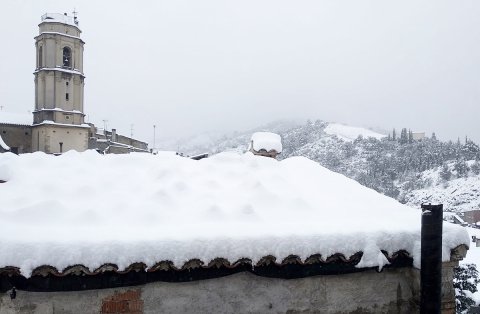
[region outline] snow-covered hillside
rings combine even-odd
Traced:
[[[305,140],[304,144],[312,144],[318,140],[331,139],[335,142],[351,142],[359,137],[380,139],[385,137],[385,135],[364,128],[329,122],[320,121],[303,123],[299,121],[284,120],[282,121],[277,121],[252,129],[240,132],[226,133],[218,133],[212,132],[200,134],[187,138],[181,139],[174,141],[163,141],[157,146],[163,150],[177,150],[188,155],[191,155],[205,152],[214,153],[229,151],[243,152],[247,149],[250,138],[253,133],[260,131],[266,131],[280,134],[284,140],[289,137],[297,137],[298,139],[307,134],[309,138]],[[287,153],[289,152],[287,147]],[[309,132],[309,134],[304,133]]]
[[[379,139],[386,137],[386,135],[380,134],[376,132],[363,128],[351,126],[335,123],[329,123],[324,130],[326,134],[335,135],[339,138],[346,141],[352,141],[356,139],[360,136],[366,138],[370,137],[374,138]]]
[[[480,176],[470,172],[467,176],[458,178],[450,162],[449,166],[452,172],[452,178],[448,181],[440,178],[441,167],[437,167],[426,171],[421,174],[421,178],[427,185],[427,187],[408,192],[405,196],[405,200],[407,204],[411,205],[424,203],[443,204],[445,210],[458,212],[476,209],[480,209]],[[466,164],[473,164],[473,160]]]

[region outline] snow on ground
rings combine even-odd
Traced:
[[[471,172],[469,177],[464,177],[453,179],[447,182],[443,182],[439,176],[440,168],[433,169],[422,172],[422,179],[431,183],[429,186],[423,189],[415,190],[405,195],[406,202],[411,205],[423,203],[433,203],[444,204],[444,210],[467,211],[480,208],[480,175],[473,175]]]
[[[251,142],[254,150],[258,152],[263,149],[269,152],[273,150],[279,153],[283,152],[282,151],[282,146],[281,139],[280,135],[274,133],[268,132],[255,132],[251,138]]]
[[[25,114],[8,112],[0,111],[0,123],[19,125],[32,125],[33,121],[33,116],[30,114]]]
[[[149,266],[164,260],[170,260],[179,268],[189,259],[198,258],[207,263],[214,258],[223,257],[233,262],[241,258],[250,258],[255,264],[262,256],[273,255],[281,260],[293,253],[304,259],[313,254],[320,254],[325,258],[335,253],[341,253],[348,257],[359,251],[365,252],[358,267],[382,266],[387,262],[380,250],[391,253],[404,249],[412,254],[418,268],[420,249],[420,211],[397,202],[339,174],[335,173],[304,157],[294,157],[279,161],[250,154],[223,153],[197,161],[170,154],[157,154],[101,155],[92,151],[81,153],[71,151],[57,157],[40,153],[17,155],[9,153],[0,154],[0,180],[8,181],[0,185],[0,266],[18,266],[24,275],[29,276],[34,268],[43,265],[51,265],[61,270],[70,265],[83,264],[92,270],[106,263],[116,263],[121,269],[135,262],[143,262]],[[449,224],[444,227],[443,259],[448,261],[451,248],[470,242],[465,228]]]
[[[477,265],[477,269],[480,273],[480,247],[476,247],[475,243],[471,242],[470,243],[466,258],[464,258],[461,262],[461,264],[475,264]],[[468,231],[470,238],[470,242],[472,237],[473,236],[477,236],[475,237],[480,238],[480,229],[471,228],[469,227],[464,228]],[[477,305],[480,305],[480,283],[477,287],[477,292],[473,295],[475,302],[476,300]]]
[[[360,134],[365,138],[372,137],[378,139],[385,137],[385,135],[377,133],[373,131],[364,128],[358,127],[349,126],[336,123],[329,123],[325,130],[326,134],[335,135],[339,138],[345,141],[352,141],[356,139]]]

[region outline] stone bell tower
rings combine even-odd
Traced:
[[[41,22],[39,26],[39,35],[35,37],[36,54],[35,85],[35,108],[33,112],[32,151],[42,151],[48,153],[62,153],[69,150],[84,151],[88,146],[88,134],[89,126],[84,123],[84,84],[83,61],[84,41],[80,38],[81,30],[76,16],[68,16],[67,14],[47,13],[41,17]]]

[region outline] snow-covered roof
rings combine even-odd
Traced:
[[[360,135],[365,138],[372,137],[378,139],[385,137],[385,135],[363,128],[359,127],[355,127],[336,123],[329,123],[324,130],[327,134],[336,135],[337,137],[346,141],[352,141],[356,139]]]
[[[7,151],[11,149],[10,148],[4,141],[0,133],[0,147],[1,147],[5,150]]]
[[[0,270],[8,266],[18,267],[27,278],[36,267],[50,265],[61,271],[72,265],[83,265],[92,270],[110,262],[123,269],[134,263],[143,263],[149,268],[165,260],[179,268],[194,258],[207,264],[214,259],[222,258],[234,263],[242,259],[250,259],[254,264],[269,255],[282,260],[293,254],[303,261],[318,253],[324,259],[338,253],[348,257],[364,252],[356,267],[360,268],[386,265],[388,261],[381,249],[390,255],[403,250],[409,252],[419,266],[421,210],[403,205],[303,157],[293,157],[280,161],[251,154],[223,153],[198,161],[169,154],[154,155],[139,153],[124,155],[101,155],[91,150],[81,153],[70,151],[57,157],[40,153],[16,155],[8,153],[0,155],[0,180],[7,181],[0,187],[0,248]],[[449,260],[451,248],[470,243],[466,231],[457,225],[445,224],[443,239],[443,260]]]
[[[25,114],[0,111],[0,123],[6,124],[19,125],[26,125],[24,126],[32,125],[33,118],[31,114]]]
[[[255,151],[259,151],[263,149],[268,152],[274,150],[278,153],[282,153],[282,148],[281,137],[277,134],[269,132],[255,132],[251,138],[251,143]]]

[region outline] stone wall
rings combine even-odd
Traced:
[[[8,294],[0,295],[0,314],[23,313],[136,313],[303,313],[418,313],[419,299],[419,271],[413,268],[406,268],[385,269],[381,272],[370,270],[351,274],[318,276],[295,279],[283,279],[262,277],[246,272],[220,278],[179,283],[157,282],[141,286],[110,289],[69,292],[30,292],[18,291],[15,299],[11,300]]]
[[[5,143],[10,147],[12,152],[21,153],[28,153],[32,152],[32,140],[31,127],[29,126],[16,125],[4,124],[0,124],[0,134]]]

